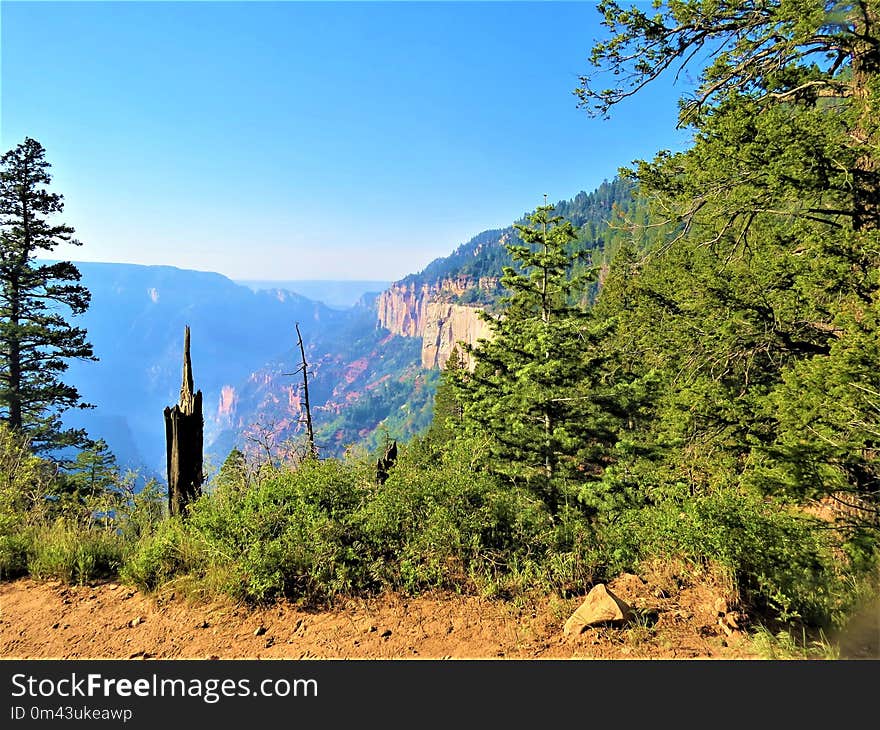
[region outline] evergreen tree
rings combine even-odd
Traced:
[[[461,379],[466,370],[465,364],[456,346],[453,348],[440,375],[440,381],[435,391],[431,424],[427,434],[428,439],[437,445],[450,441],[455,435],[461,431],[464,412],[464,407],[456,388],[456,382]]]
[[[239,448],[233,448],[227,456],[216,477],[215,483],[218,489],[224,490],[229,492],[244,488],[249,485],[249,479],[247,457]]]
[[[636,381],[651,374],[660,386],[652,399],[650,423],[642,423],[641,443],[659,445],[652,455],[654,470],[645,481],[671,484],[685,479],[692,494],[728,488],[788,494],[796,500],[855,498],[860,528],[877,528],[876,392],[880,392],[876,310],[880,280],[880,210],[877,87],[880,65],[877,3],[769,2],[714,2],[682,0],[651,15],[637,8],[623,10],[613,1],[601,3],[612,38],[595,46],[592,60],[625,83],[596,92],[587,78],[579,92],[582,102],[601,114],[670,67],[688,64],[703,48],[710,59],[693,98],[681,100],[681,122],[694,130],[694,146],[678,154],[661,153],[632,173],[652,207],[650,225],[660,242],[627,263],[627,282],[615,285],[619,300],[603,293],[605,314],[627,326],[615,329],[614,343]]]
[[[611,108],[672,68],[678,71],[695,62],[704,63],[694,95],[681,101],[681,124],[697,124],[725,102],[746,99],[752,106],[750,117],[780,107],[826,105],[844,128],[844,145],[851,153],[836,162],[846,176],[847,203],[811,213],[828,217],[847,216],[855,230],[880,229],[880,97],[877,92],[880,75],[880,8],[877,1],[841,2],[834,0],[686,0],[664,4],[655,1],[653,13],[634,6],[623,9],[616,0],[602,0],[598,6],[612,37],[595,44],[590,58],[598,73],[583,76],[576,92],[582,106],[592,113],[607,115]],[[610,76],[614,84],[606,89],[601,80]],[[741,156],[733,156],[732,162],[746,159]]]
[[[563,504],[571,478],[584,479],[600,466],[606,446],[614,438],[603,403],[603,392],[592,375],[600,370],[591,358],[596,326],[579,302],[594,273],[591,268],[574,277],[571,270],[589,254],[571,247],[577,235],[571,223],[550,215],[554,207],[544,205],[529,217],[529,224],[516,226],[523,244],[506,244],[519,270],[506,266],[501,282],[509,293],[497,318],[484,313],[494,336],[465,350],[475,359],[474,373],[459,372],[457,379],[466,430],[489,441],[491,456],[490,469],[517,481],[524,481],[554,512]]]
[[[80,451],[70,469],[67,481],[71,492],[80,500],[97,497],[115,492],[120,482],[120,474],[115,456],[103,439],[99,439]]]
[[[95,359],[84,329],[71,326],[62,315],[66,308],[73,315],[81,314],[89,307],[89,291],[79,283],[80,273],[72,263],[36,264],[37,253],[47,253],[63,242],[80,245],[72,236],[74,230],[67,225],[50,223],[50,217],[63,211],[62,195],[46,190],[51,181],[44,149],[36,140],[28,138],[0,158],[0,419],[28,437],[34,450],[41,451],[86,443],[84,431],[62,429],[60,414],[71,407],[85,407],[76,388],[62,382],[59,377],[67,368],[67,359]]]

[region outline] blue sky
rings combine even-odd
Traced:
[[[545,192],[552,202],[591,189],[635,159],[651,157],[658,149],[682,147],[686,137],[675,130],[676,98],[684,89],[665,81],[621,104],[610,121],[591,119],[578,107],[572,91],[588,68],[589,47],[602,32],[594,3],[588,2],[350,2],[136,2],[58,3],[0,2],[2,32],[2,101],[0,139],[4,151],[31,135],[44,145],[54,174],[53,189],[66,196],[63,220],[74,227],[82,248],[57,248],[55,256],[77,260],[162,264],[219,272],[238,279],[396,279],[418,270],[482,230],[504,226],[541,203]]]

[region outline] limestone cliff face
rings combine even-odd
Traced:
[[[452,351],[460,341],[474,345],[478,339],[490,337],[489,325],[478,315],[482,308],[441,302],[429,302],[426,307],[425,322],[425,330],[423,334],[421,355],[422,367],[429,369],[443,367]],[[469,365],[468,359],[458,346],[459,352],[464,360]]]
[[[398,335],[422,338],[421,365],[427,369],[443,367],[456,344],[461,341],[474,344],[481,338],[488,338],[490,330],[487,323],[478,316],[483,306],[457,303],[453,301],[474,288],[488,290],[495,287],[497,280],[488,278],[477,281],[461,278],[444,280],[434,284],[396,283],[380,294],[377,300],[377,314],[379,325]]]
[[[430,288],[426,285],[419,287],[415,284],[404,284],[396,283],[380,294],[377,300],[377,313],[379,325],[387,329],[394,334],[409,337],[421,337],[424,331],[425,317],[425,309],[430,293]]]

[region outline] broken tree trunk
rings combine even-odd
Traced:
[[[179,404],[164,409],[166,439],[169,514],[185,516],[188,505],[200,496],[203,477],[203,420],[201,391],[195,391],[190,354],[190,329],[186,325],[184,341],[183,376]]]
[[[395,439],[385,446],[384,455],[377,460],[377,474],[376,478],[377,484],[382,485],[387,481],[391,468],[395,465],[397,458],[397,444]]]
[[[295,326],[298,337],[298,344],[301,354],[301,369],[303,376],[305,419],[308,443],[308,456],[317,460],[318,454],[315,442],[311,415],[308,385],[308,366],[305,356],[303,340],[299,329],[299,325],[297,322]]]

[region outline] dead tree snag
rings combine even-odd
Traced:
[[[396,462],[398,454],[397,444],[396,440],[392,440],[385,448],[384,455],[377,460],[377,475],[376,480],[379,485],[384,484],[389,476],[389,472]]]
[[[317,448],[315,442],[311,415],[308,385],[308,365],[305,356],[303,341],[300,331],[298,322],[295,326],[298,337],[298,344],[301,355],[301,369],[303,376],[304,402],[305,414],[305,423],[307,431],[308,445],[308,456],[316,459],[318,456]]]
[[[194,390],[190,350],[190,329],[186,325],[184,339],[183,376],[179,404],[164,409],[166,437],[168,500],[170,514],[185,516],[188,505],[200,496],[203,478],[203,433],[202,392]]]

